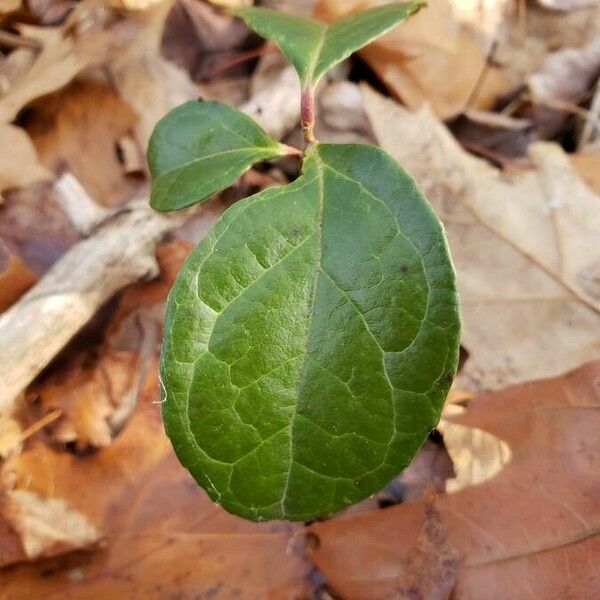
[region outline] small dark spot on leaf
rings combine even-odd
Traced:
[[[406,265],[401,265],[400,268],[401,273],[405,274],[409,272],[409,267]]]

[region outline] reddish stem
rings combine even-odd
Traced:
[[[302,93],[301,98],[301,121],[303,134],[305,139],[308,144],[311,144],[315,142],[314,131],[315,109],[314,91],[311,87],[307,87]]]

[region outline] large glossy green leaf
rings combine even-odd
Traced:
[[[250,118],[236,109],[218,102],[190,101],[174,109],[157,124],[150,141],[148,151],[148,160],[153,179],[153,184],[150,205],[160,211],[178,210],[207,199],[213,194],[230,186],[255,163],[287,154],[286,148],[272,139]]]
[[[400,3],[395,2],[352,15],[329,26],[307,18],[259,7],[244,7],[233,9],[233,13],[243,18],[248,25],[261,36],[274,41],[296,68],[299,74],[303,87],[309,86],[314,87],[324,73],[356,51],[383,34],[421,8],[426,4],[421,1]]]
[[[379,490],[409,463],[431,429],[436,425],[457,365],[459,326],[454,274],[440,223],[411,178],[383,150],[363,145],[319,145],[309,150],[301,177],[287,187],[271,188],[233,206],[188,259],[169,297],[161,370],[164,421],[178,457],[213,499],[231,512],[255,520],[278,518],[305,520],[332,513]]]

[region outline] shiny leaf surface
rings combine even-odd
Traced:
[[[287,154],[286,149],[268,136],[252,119],[236,109],[222,103],[190,101],[173,110],[158,123],[149,142],[148,160],[153,179],[151,206],[160,211],[178,210],[208,199],[212,195],[230,186],[255,163]]]
[[[308,151],[302,176],[288,186],[269,189],[233,206],[188,259],[171,293],[168,306],[161,370],[164,421],[178,457],[215,501],[234,513],[255,520],[281,518],[306,520],[337,511],[376,492],[408,464],[437,421],[457,365],[459,324],[454,275],[441,225],[411,178],[381,149],[359,145],[318,145]]]
[[[235,15],[242,17],[249,27],[265,38],[274,41],[298,71],[303,87],[314,87],[323,74],[353,53],[385,33],[398,23],[404,20],[424,6],[423,2],[391,3],[352,15],[328,26],[310,19],[265,8],[251,7],[243,7],[232,10]]]

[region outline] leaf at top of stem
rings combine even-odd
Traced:
[[[169,297],[161,367],[164,424],[179,458],[214,500],[233,513],[255,520],[281,518],[305,520],[335,512],[378,491],[409,463],[438,419],[457,365],[459,334],[458,304],[454,274],[441,225],[412,179],[383,151],[372,146],[316,144],[307,151],[302,176],[287,186],[271,188],[234,205],[188,258]]]
[[[159,121],[150,140],[148,151],[148,160],[153,182],[150,205],[160,211],[180,210],[202,201],[231,185],[255,163],[288,154],[290,149],[270,138],[251,118],[233,107],[216,102],[207,102],[190,101],[176,108]]]
[[[315,86],[324,73],[356,51],[387,32],[394,26],[416,12],[426,4],[422,0],[400,3],[394,2],[351,15],[330,25],[325,24],[303,17],[265,8],[253,7],[243,7],[231,9],[232,13],[240,17],[255,31],[263,37],[272,40],[293,64],[298,72],[303,88]]]

